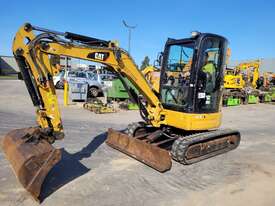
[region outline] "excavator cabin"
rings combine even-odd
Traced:
[[[227,40],[220,36],[212,34],[201,34],[197,33],[191,38],[176,40],[168,39],[164,49],[163,62],[161,71],[160,90],[162,104],[165,109],[187,113],[199,114],[210,113],[217,113],[220,111],[221,89],[221,80],[223,77],[223,73],[227,44]]]

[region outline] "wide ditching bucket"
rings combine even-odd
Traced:
[[[38,128],[26,128],[22,129],[16,129],[9,132],[3,139],[2,144],[2,148],[6,157],[9,161],[16,176],[19,181],[28,192],[33,196],[35,200],[39,201],[39,198],[42,184],[45,178],[54,165],[61,160],[61,151],[58,149],[56,149],[44,139],[38,139],[34,140],[33,137],[35,135],[39,135],[40,129]]]
[[[106,142],[109,146],[122,152],[136,159],[157,170],[161,172],[164,172],[170,169],[172,164],[171,158],[169,152],[166,150],[156,146],[152,144],[146,143],[147,142],[141,140],[134,137],[131,137],[123,133],[116,131],[112,129],[108,129],[108,136]]]

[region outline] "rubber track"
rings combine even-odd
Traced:
[[[240,141],[240,134],[238,131],[229,129],[225,129],[223,130],[219,130],[193,134],[188,136],[184,136],[177,139],[173,144],[171,152],[171,155],[174,160],[186,165],[195,163],[214,156],[227,152],[234,149],[239,145]],[[239,139],[237,143],[231,147],[229,147],[209,153],[199,157],[191,159],[186,159],[186,155],[185,155],[189,146],[202,142],[218,139],[217,137],[221,136],[222,137],[228,136],[229,135],[238,135]]]

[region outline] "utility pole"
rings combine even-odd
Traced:
[[[124,19],[123,21],[122,21],[124,25],[128,30],[128,52],[130,55],[131,45],[131,34],[132,30],[136,28],[137,26],[138,25],[132,26],[129,25],[129,23],[128,25]]]

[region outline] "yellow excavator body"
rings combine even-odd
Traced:
[[[23,186],[36,200],[40,200],[41,186],[45,177],[52,167],[60,161],[62,153],[51,145],[64,137],[63,128],[52,78],[54,74],[50,60],[50,55],[65,56],[101,63],[117,73],[132,99],[139,105],[141,116],[144,122],[130,123],[125,133],[119,132],[109,129],[106,143],[112,147],[136,159],[161,172],[169,170],[173,159],[183,164],[191,164],[234,149],[240,144],[240,133],[235,130],[217,130],[221,123],[221,102],[223,71],[226,55],[227,41],[223,36],[207,33],[197,33],[191,37],[177,40],[173,39],[168,39],[165,46],[161,66],[158,92],[154,91],[137,66],[129,53],[112,42],[68,32],[58,32],[25,23],[17,32],[13,44],[13,53],[17,62],[36,111],[38,125],[34,127],[10,131],[3,139],[3,150],[13,169],[16,176]],[[123,79],[125,77],[135,86],[139,94],[129,88]],[[205,66],[212,68],[211,72],[205,72]],[[208,56],[212,57],[210,62]]]

